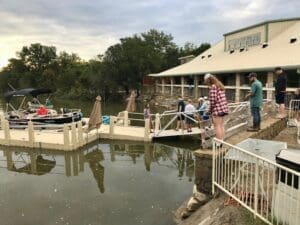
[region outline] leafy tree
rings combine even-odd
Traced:
[[[58,92],[58,95],[68,98],[75,99],[94,99],[95,95],[101,94],[104,100],[116,93],[120,91],[126,91],[128,95],[130,89],[140,89],[142,85],[142,81],[144,76],[150,73],[157,73],[167,69],[179,65],[178,58],[184,56],[192,54],[196,56],[210,47],[210,44],[205,43],[198,46],[187,42],[184,46],[180,48],[173,42],[173,38],[171,34],[166,34],[162,31],[152,29],[147,32],[129,37],[121,38],[119,43],[109,47],[104,55],[98,55],[93,59],[86,62],[81,59],[78,55],[73,53],[61,52],[57,55],[55,46],[46,46],[39,43],[34,43],[29,46],[25,46],[16,54],[16,58],[9,59],[9,63],[0,73],[0,87],[2,91],[7,91],[7,83],[11,83],[15,88],[36,87],[48,87]]]

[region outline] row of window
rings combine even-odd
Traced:
[[[249,35],[241,38],[233,39],[228,41],[228,49],[226,50],[234,50],[238,49],[245,48],[258,45],[261,43],[261,33],[257,33],[255,34]]]

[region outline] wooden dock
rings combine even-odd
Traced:
[[[44,129],[35,129],[32,122],[28,122],[28,127],[25,129],[11,129],[7,120],[2,117],[0,135],[0,145],[9,146],[15,146],[42,149],[52,149],[68,151],[75,150],[84,146],[87,144],[99,139],[127,140],[134,141],[150,142],[155,138],[159,138],[192,135],[199,135],[204,130],[197,128],[193,128],[192,132],[182,131],[183,130],[176,131],[173,129],[160,129],[159,122],[158,120],[153,132],[150,132],[150,123],[149,119],[144,120],[145,125],[144,127],[132,126],[128,125],[131,124],[126,119],[120,122],[119,118],[111,116],[109,125],[102,124],[100,128],[88,131],[87,127],[83,127],[81,122],[75,122],[71,124],[64,124],[63,128],[54,130]]]

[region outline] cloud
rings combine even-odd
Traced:
[[[205,1],[191,0],[187,1],[177,0],[118,0],[114,1],[104,0],[63,0],[29,0],[21,2],[17,0],[0,0],[0,17],[1,21],[0,32],[0,68],[6,62],[8,57],[15,57],[15,52],[20,50],[22,46],[37,42],[47,45],[55,45],[58,50],[78,53],[83,59],[89,59],[99,54],[103,54],[108,47],[118,42],[119,38],[143,32],[153,28],[172,34],[176,43],[182,45],[186,42],[191,42],[198,44],[205,42],[213,43],[221,39],[223,34],[236,29],[266,20],[297,16],[300,5],[299,0],[290,0],[288,5],[284,0],[217,0]]]

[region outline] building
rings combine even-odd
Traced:
[[[249,72],[257,72],[258,78],[264,84],[264,97],[271,99],[274,93],[274,81],[277,79],[273,73],[275,67],[281,66],[287,74],[287,91],[293,92],[296,87],[300,87],[300,18],[289,18],[291,19],[270,20],[224,34],[224,38],[209,49],[190,61],[157,74],[150,74],[155,80],[155,89],[156,93],[167,96],[187,96],[197,98],[200,96],[207,95],[207,87],[203,83],[203,78],[205,73],[210,73],[214,74],[224,83],[228,99],[232,101],[243,101],[246,93],[249,91],[249,82],[246,76]]]

